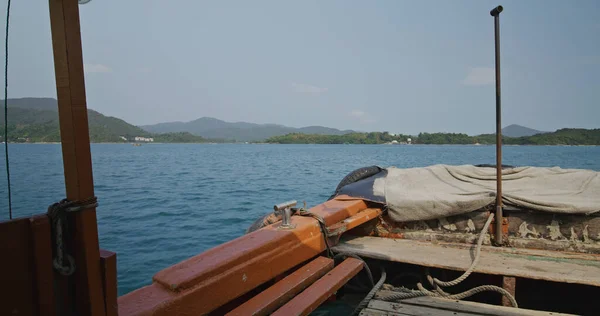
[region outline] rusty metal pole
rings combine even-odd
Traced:
[[[496,245],[502,245],[502,226],[503,222],[502,195],[502,154],[501,109],[501,86],[500,63],[499,15],[503,10],[503,6],[498,6],[489,12],[494,18],[495,48],[495,71],[496,93],[496,169],[497,183],[496,206],[495,220],[496,224],[495,231],[495,241]]]

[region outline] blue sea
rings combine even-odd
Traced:
[[[354,169],[370,165],[405,167],[416,167],[437,164],[495,164],[495,146],[455,146],[419,145],[403,146],[381,145],[277,145],[253,144],[149,144],[138,147],[127,144],[92,144],[92,153],[95,188],[100,204],[97,211],[100,243],[101,248],[116,252],[118,257],[118,285],[120,296],[150,283],[153,275],[162,269],[217,245],[240,236],[257,217],[272,210],[272,205],[289,200],[306,201],[309,207],[325,201],[345,175]],[[9,144],[10,154],[14,216],[18,217],[46,212],[47,206],[64,198],[63,168],[60,144]],[[512,165],[553,166],[590,169],[600,171],[600,147],[548,146],[505,146],[503,163]],[[0,220],[8,219],[7,188],[4,167],[4,159],[0,157],[3,170],[0,174]]]

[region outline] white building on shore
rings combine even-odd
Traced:
[[[149,138],[137,136],[134,138],[135,142],[154,142],[154,139],[153,138]]]

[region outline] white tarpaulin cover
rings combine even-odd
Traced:
[[[387,176],[375,179],[373,183],[373,195],[385,197],[390,217],[394,220],[400,222],[432,219],[467,213],[495,203],[496,187],[496,172],[495,168],[478,167],[471,165],[454,166],[446,165],[435,165],[428,167],[403,169],[387,168]],[[600,211],[600,172],[588,170],[532,167],[517,167],[503,170],[503,204],[520,208],[548,212],[570,214],[590,214]]]

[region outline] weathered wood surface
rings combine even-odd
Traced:
[[[464,301],[449,300],[429,297],[418,297],[420,298],[407,299],[397,303],[388,302],[376,300],[372,300],[367,307],[359,315],[364,316],[395,315],[410,315],[414,316],[429,315],[452,316],[480,315],[495,316],[545,316],[554,315],[563,316],[568,315],[552,312],[538,311],[525,309],[521,309]],[[382,292],[390,292],[388,291],[379,291]]]
[[[543,249],[548,250],[600,254],[600,216],[554,214],[521,210],[511,210],[506,212],[508,223],[509,244],[513,246],[534,249]],[[385,215],[381,217],[381,223],[374,227],[371,235],[385,237],[410,239],[426,241],[458,242],[471,244],[476,242],[478,235],[488,217],[489,212],[481,210],[468,213],[434,220],[396,223]],[[489,245],[489,237],[483,243]]]
[[[521,249],[517,252],[498,251],[498,247],[483,246],[480,261],[473,271],[486,274],[521,277],[533,279],[600,286],[600,259],[592,260],[589,255],[582,255],[578,258],[576,253],[564,256],[560,253],[547,252],[543,255],[537,250]],[[465,271],[472,262],[472,253],[471,249],[455,247],[445,244],[435,244],[411,240],[370,237],[357,237],[342,240],[339,245],[333,247],[334,251],[350,251],[362,256],[377,259],[452,270]]]
[[[512,236],[523,238],[540,238],[550,240],[560,240],[579,241],[585,243],[591,243],[600,241],[600,217],[596,216],[553,214],[541,212],[532,212],[521,211],[517,212],[512,212],[509,221],[509,231]]]
[[[600,254],[600,243],[585,243],[580,241],[562,240],[558,240],[554,241],[540,238],[520,238],[509,235],[509,243],[514,249],[523,248],[530,250],[538,249],[556,252],[574,252],[582,254],[591,254],[593,255]],[[478,234],[456,232],[452,233],[436,231],[409,231],[386,237],[383,238],[399,238],[425,242],[440,243],[455,243],[462,244],[469,246],[476,243],[478,238]],[[489,235],[485,235],[483,245],[491,245]]]

